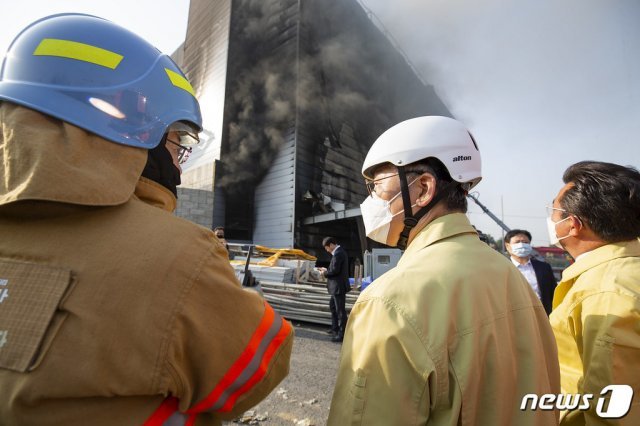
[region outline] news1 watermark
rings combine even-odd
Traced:
[[[593,403],[596,403],[596,414],[602,418],[606,418],[615,419],[624,417],[630,410],[633,397],[633,389],[628,385],[607,385],[597,396],[593,394],[545,394],[541,395],[533,394],[528,394],[523,397],[520,408],[521,411],[530,410],[577,410],[586,411],[590,409]]]

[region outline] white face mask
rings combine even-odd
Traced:
[[[390,229],[390,224],[394,217],[404,212],[403,210],[395,214],[391,213],[390,205],[397,197],[401,195],[401,191],[389,200],[383,200],[373,191],[371,196],[367,197],[360,207],[367,237],[375,241],[386,244]],[[420,178],[417,178],[407,185],[410,186]],[[417,204],[412,204],[412,209]]]
[[[569,237],[570,235],[568,234],[562,237],[558,237],[556,233],[556,225],[570,218],[569,216],[555,223],[550,217],[547,217],[547,225],[548,233],[550,244],[559,248],[563,249],[565,248],[558,242]]]
[[[512,253],[517,257],[522,258],[528,257],[531,253],[532,252],[532,248],[530,244],[528,243],[522,242],[518,242],[520,243],[514,243],[510,245]]]

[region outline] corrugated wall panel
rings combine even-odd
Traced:
[[[290,205],[287,205],[287,209],[284,209],[280,211],[265,212],[262,216],[262,218],[265,222],[265,224],[268,220],[281,219],[286,217],[287,221],[291,222],[293,216],[292,212],[291,207]]]
[[[287,201],[279,204],[273,204],[269,202],[269,199],[265,199],[260,202],[261,208],[261,213],[260,217],[265,218],[269,216],[273,213],[281,214],[281,217],[290,216],[292,211],[291,202]],[[285,193],[282,190],[281,193]]]
[[[253,237],[253,243],[277,248],[293,247],[294,240],[293,224],[295,200],[294,182],[295,178],[295,134],[291,133],[281,147],[275,159],[271,168],[263,180],[256,189],[255,196],[255,225]]]
[[[274,194],[282,192],[284,190],[289,190],[289,189],[293,190],[294,186],[294,183],[286,179],[281,183],[276,183],[272,185],[271,184],[262,191],[260,195],[262,197],[270,197]]]

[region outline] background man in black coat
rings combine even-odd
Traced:
[[[525,230],[515,229],[508,232],[505,236],[505,247],[510,255],[512,261],[525,277],[541,301],[548,316],[551,312],[553,296],[557,283],[551,267],[548,263],[531,258],[532,248],[530,243],[532,238],[530,233]]]
[[[331,331],[334,335],[331,341],[338,342],[342,342],[347,320],[347,315],[345,305],[346,292],[350,291],[348,264],[348,257],[345,251],[337,242],[334,237],[327,237],[323,239],[323,248],[333,256],[328,269],[323,269],[323,274],[327,279],[327,287],[328,291],[331,296],[330,303],[330,308],[332,316],[332,327]]]

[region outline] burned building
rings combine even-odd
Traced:
[[[200,100],[205,128],[200,146],[195,150],[184,171],[179,196],[178,214],[208,227],[224,225],[228,240],[246,241],[273,247],[297,247],[321,257],[328,256],[320,247],[323,236],[334,235],[349,249],[351,258],[359,257],[366,245],[359,208],[367,193],[359,170],[370,146],[385,129],[402,120],[422,115],[451,115],[432,88],[424,83],[362,5],[357,0],[191,0],[186,40],[174,57],[188,76]]]

